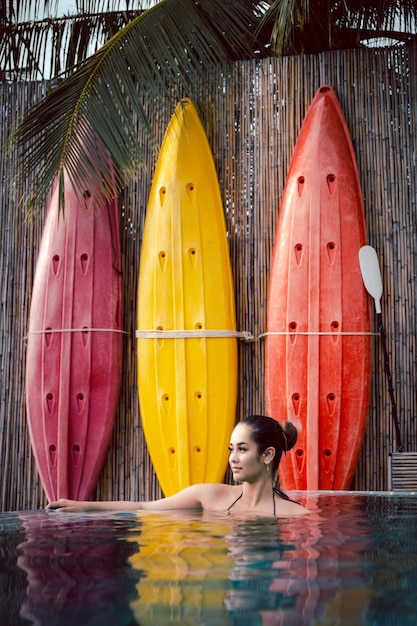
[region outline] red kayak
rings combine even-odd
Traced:
[[[121,269],[118,211],[117,200],[108,202],[99,188],[84,191],[83,198],[78,198],[65,174],[65,213],[58,214],[58,182],[55,187],[43,232],[34,282],[29,324],[26,378],[26,396],[29,428],[32,446],[43,486],[49,500],[60,498],[89,499],[96,484],[108,450],[119,398],[122,348]]]
[[[355,471],[366,428],[370,386],[370,324],[369,301],[363,285],[358,256],[360,248],[366,243],[364,213],[359,178],[352,144],[340,105],[334,92],[328,85],[318,90],[307,113],[295,147],[283,195],[275,239],[269,289],[266,352],[266,397],[268,413],[279,421],[291,421],[298,428],[299,436],[295,448],[283,458],[280,468],[280,484],[285,489],[348,489]]]

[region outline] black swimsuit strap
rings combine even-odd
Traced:
[[[293,502],[297,504],[299,504],[299,503],[289,498],[289,496],[282,491],[277,488],[274,487],[273,490],[274,493],[278,495],[282,498],[288,501]]]
[[[231,511],[230,510],[243,495],[243,490],[242,492],[233,502],[227,509],[227,512]]]
[[[275,495],[277,495],[286,500],[298,504],[297,502],[289,498],[287,494],[277,488],[274,487],[272,490],[273,504],[273,510],[274,516],[276,519],[276,514]],[[242,492],[232,503],[227,509],[227,512],[230,512],[230,509],[235,505],[237,501],[241,499],[243,495],[243,490]]]

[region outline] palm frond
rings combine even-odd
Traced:
[[[206,79],[211,66],[253,56],[253,33],[257,19],[252,2],[243,0],[212,0],[202,3],[195,0],[163,0],[137,17],[118,32],[92,56],[81,63],[75,72],[66,78],[29,112],[13,136],[13,146],[21,148],[20,176],[24,179],[37,167],[37,182],[30,203],[35,206],[42,203],[58,173],[66,169],[75,188],[79,183],[82,168],[84,183],[90,178],[92,182],[97,175],[97,164],[101,164],[103,147],[111,153],[118,189],[129,178],[136,175],[143,161],[141,146],[138,141],[136,119],[150,138],[152,129],[147,112],[147,102],[158,108],[169,99],[174,104],[185,95],[192,96],[196,83]],[[109,188],[106,167],[101,173],[105,190]],[[83,151],[82,145],[88,145],[88,151]]]
[[[42,80],[65,72],[70,73],[77,64],[92,54],[111,37],[136,17],[142,10],[137,10],[104,12],[57,16],[47,16],[35,21],[4,21],[0,29],[0,82],[14,82],[24,80]]]
[[[260,33],[269,32],[271,40],[271,53],[275,55],[311,53],[321,52],[325,50],[347,49],[359,46],[371,38],[390,38],[401,43],[415,39],[417,27],[417,8],[414,0],[372,0],[365,2],[358,0],[344,0],[339,2],[331,0],[270,0],[268,9],[261,18],[258,28]]]

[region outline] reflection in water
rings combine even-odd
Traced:
[[[315,499],[311,496],[308,504],[313,510],[312,516],[282,520],[240,520],[233,517],[218,519],[205,515],[200,519],[181,523],[181,518],[152,514],[141,516],[140,534],[131,536],[141,548],[130,560],[133,567],[141,571],[143,575],[138,584],[138,599],[131,604],[139,624],[209,624],[213,623],[262,625],[277,624],[310,624],[317,617],[331,617],[348,600],[345,609],[348,613],[353,599],[356,615],[364,609],[371,595],[366,573],[357,559],[357,550],[364,551],[369,547],[369,537],[363,531],[364,518],[360,505],[349,508],[349,524],[340,506],[329,509],[327,518],[320,516]]]
[[[0,515],[0,624],[4,626],[8,625],[13,626],[18,626],[29,623],[19,617],[19,613],[20,607],[26,595],[26,577],[24,572],[17,566],[18,546],[23,539],[24,535],[20,522],[19,517],[13,513],[9,513],[4,515]]]
[[[167,624],[222,624],[226,625],[230,623],[224,603],[225,588],[232,566],[226,543],[226,537],[230,532],[230,526],[223,520],[207,520],[201,517],[195,518],[179,513],[170,515],[153,513],[140,515],[139,534],[132,533],[131,539],[141,547],[130,559],[132,566],[141,572],[142,576],[138,584],[138,599],[131,604],[138,623],[142,625],[153,624],[160,626]]]
[[[243,520],[233,516],[212,516],[183,513],[70,514],[38,512],[0,515],[1,584],[0,607],[0,624],[15,626],[77,626],[190,625],[254,626],[351,624],[416,626],[417,620],[415,593],[417,578],[417,498],[403,495],[354,494],[321,492],[309,495],[306,504],[313,511],[307,517],[276,520]]]
[[[136,521],[134,516],[120,519],[92,518],[59,514],[34,513],[22,515],[21,520],[27,538],[19,546],[20,555],[17,561],[19,567],[27,573],[27,596],[21,607],[20,615],[36,625],[77,626],[83,624],[102,624],[126,625],[134,623],[128,602],[136,595],[135,586],[140,575],[127,566],[127,560],[137,547],[126,539],[126,529]]]

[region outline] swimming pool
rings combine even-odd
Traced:
[[[417,495],[409,493],[315,492],[291,494],[312,509],[307,517],[277,520],[244,520],[231,516],[207,516],[188,512],[164,513],[71,514],[42,511],[0,514],[0,624],[18,626],[25,624],[71,626],[100,625],[232,625],[269,626],[278,624],[405,625],[417,624]]]

